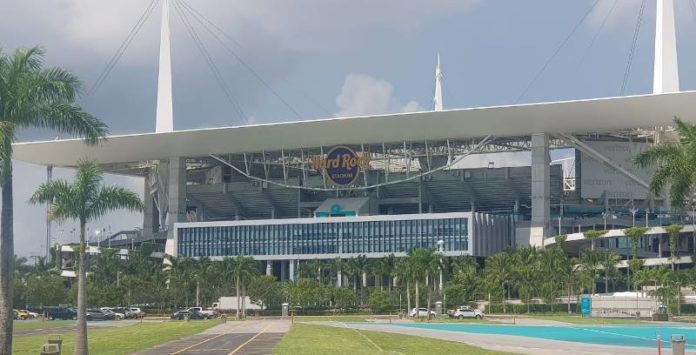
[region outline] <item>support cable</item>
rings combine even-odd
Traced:
[[[635,27],[632,41],[632,45],[629,53],[622,83],[621,88],[620,94],[622,97],[625,93],[628,82],[630,75],[633,60],[635,52],[637,46],[638,38],[641,26],[646,5],[647,0],[642,0],[642,1]]]
[[[108,77],[121,58],[150,16],[153,11],[157,6],[160,0],[152,0],[141,15],[138,20],[130,30],[126,37],[112,56],[89,90],[86,96],[89,97],[94,94]]]
[[[184,1],[175,0],[184,10],[188,11],[193,18],[220,43],[225,50],[229,53],[238,61],[264,86],[278,99],[298,118],[302,118],[302,115],[279,94],[249,65],[229,46],[199,17],[199,13],[191,10],[192,8]]]
[[[614,0],[611,7],[603,19],[599,27],[585,51],[585,53],[579,63],[581,67],[589,55],[590,52],[599,36],[603,30],[608,20],[615,9],[617,4],[618,4],[618,0]]]
[[[516,98],[515,104],[519,103],[521,100],[538,80],[542,75],[553,60],[565,46],[571,38],[576,32],[584,22],[596,6],[600,0],[595,0],[592,5],[572,29],[570,33],[566,37],[559,45],[550,57],[548,58],[529,84],[525,88],[520,95]]]
[[[457,164],[468,156],[480,150],[495,137],[489,135],[485,137],[469,151],[459,156],[449,164],[444,165],[435,169],[416,174],[404,179],[383,182],[378,184],[350,187],[344,188],[338,187],[334,188],[324,187],[312,187],[301,185],[292,185],[254,176],[237,167],[224,159],[212,154],[209,157],[231,168],[248,179],[255,181],[263,182],[285,188],[323,192],[365,190],[382,187],[419,179],[424,176],[428,176],[436,172],[444,170]],[[388,164],[384,170],[389,170]]]
[[[696,22],[696,1],[694,0],[689,0],[689,3],[693,20]]]
[[[238,47],[243,50],[244,46],[227,33],[219,26],[209,19],[199,11],[189,4],[184,0],[177,0],[185,8],[196,15],[200,22],[201,20],[208,24],[209,27],[215,30],[223,37]],[[266,80],[245,61],[239,53],[235,52],[230,48],[226,48],[238,61],[257,77],[260,82],[270,90],[274,92],[268,84]],[[331,112],[303,90],[297,87],[292,87],[303,95],[306,99],[326,113],[331,116]],[[293,86],[285,78],[277,78],[289,86]],[[225,47],[224,41],[217,36],[214,37]],[[279,99],[283,100],[278,94]],[[212,30],[206,29],[210,32]]]
[[[199,51],[204,58],[208,66],[229,102],[232,104],[233,108],[240,116],[242,123],[247,124],[249,123],[241,106],[234,98],[229,88],[212,58],[204,43],[202,42],[195,29],[191,24],[185,13],[181,10],[177,1],[172,1],[172,5],[184,24],[184,26],[198,48]]]

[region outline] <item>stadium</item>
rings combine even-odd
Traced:
[[[627,258],[629,246],[622,229],[640,224],[650,228],[640,246],[639,255],[655,265],[667,262],[663,225],[684,223],[683,233],[692,233],[694,214],[671,209],[664,196],[653,196],[647,187],[651,172],[634,167],[633,157],[654,143],[676,138],[670,127],[675,116],[693,123],[696,109],[696,92],[680,92],[673,16],[659,22],[653,93],[648,95],[464,109],[443,109],[439,61],[435,75],[434,111],[173,131],[170,45],[168,37],[162,36],[156,133],[111,136],[98,147],[87,147],[78,139],[14,144],[14,159],[47,167],[49,174],[53,167],[74,167],[83,159],[94,160],[108,173],[144,178],[145,208],[141,230],[118,232],[100,241],[99,245],[129,249],[149,242],[159,247],[159,251],[173,256],[221,258],[244,254],[266,263],[265,273],[293,281],[300,262],[312,259],[400,256],[417,247],[436,248],[445,255],[468,255],[482,259],[508,248],[527,246],[547,247],[556,243],[555,235],[568,235],[563,247],[572,256],[590,245],[581,232],[593,229],[608,230],[599,243]],[[678,247],[679,263],[693,263],[694,239],[684,238]],[[61,246],[62,252],[71,253],[71,246]]]

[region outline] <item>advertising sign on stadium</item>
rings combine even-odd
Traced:
[[[311,168],[320,171],[336,186],[345,186],[352,185],[358,179],[361,167],[364,169],[369,167],[370,160],[370,156],[360,156],[350,148],[346,146],[334,146],[329,150],[325,156],[315,157],[311,159]]]

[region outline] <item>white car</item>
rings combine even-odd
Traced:
[[[480,310],[473,308],[469,306],[461,306],[456,309],[448,312],[450,317],[459,319],[468,318],[472,318],[481,319],[485,316]]]
[[[137,318],[141,317],[145,315],[145,311],[144,313],[140,308],[134,307],[133,308],[129,308],[129,310],[132,314],[136,315],[136,319]]]
[[[414,317],[426,317],[428,316],[428,312],[427,308],[414,308],[410,311],[409,316]],[[437,315],[436,311],[431,310],[430,313],[432,317],[436,317]]]

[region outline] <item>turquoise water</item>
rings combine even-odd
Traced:
[[[452,331],[483,334],[494,334],[519,336],[575,342],[608,345],[657,348],[657,334],[661,336],[663,348],[671,347],[670,340],[671,334],[685,335],[687,348],[696,349],[696,327],[679,325],[641,326],[586,326],[582,325],[574,326],[537,326],[515,325],[489,325],[467,324],[435,323],[426,324],[414,323],[393,323],[396,325],[405,327]]]

